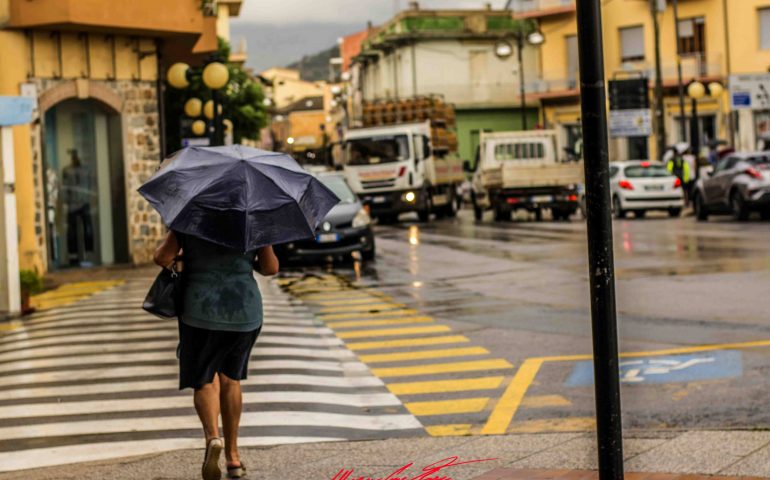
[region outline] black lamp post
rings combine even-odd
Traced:
[[[544,35],[539,30],[535,30],[526,35],[523,31],[518,31],[514,36],[516,43],[519,75],[520,97],[520,112],[523,131],[528,129],[525,94],[526,94],[525,80],[523,62],[523,53],[525,42],[534,46],[538,46],[544,43],[545,39]],[[504,39],[497,42],[495,46],[495,55],[501,59],[506,59],[512,55],[512,45]]]
[[[701,145],[700,144],[700,133],[698,113],[697,109],[698,101],[707,96],[716,99],[720,98],[724,92],[724,88],[719,82],[712,82],[706,85],[696,80],[692,80],[687,87],[687,94],[691,101],[690,134],[690,143],[691,149],[695,157],[694,168],[694,180],[699,179],[699,165]]]

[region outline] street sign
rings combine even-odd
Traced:
[[[608,83],[610,110],[649,109],[650,105],[648,87],[648,79],[645,77],[617,80],[609,80]]]
[[[610,110],[609,125],[610,136],[614,138],[623,137],[627,137],[648,136],[652,134],[652,115],[650,109],[630,109],[626,110]]]
[[[770,109],[770,74],[741,74],[741,75],[730,75],[729,86],[731,107],[736,110],[749,110]]]
[[[725,350],[692,354],[624,359],[619,363],[621,383],[627,384],[654,383],[676,383],[736,377],[742,375],[742,357],[741,352],[732,350]],[[564,385],[571,387],[593,385],[593,362],[585,361],[577,364]]]
[[[33,110],[36,104],[33,99],[24,97],[0,96],[0,126],[10,126],[29,123],[32,119]]]
[[[195,138],[182,138],[182,147],[195,146],[210,146],[210,139],[207,137],[197,137]]]

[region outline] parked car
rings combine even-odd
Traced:
[[[629,161],[625,162],[615,162],[610,165],[610,180],[613,210],[616,218],[624,218],[627,212],[634,212],[635,217],[643,218],[648,210],[660,210],[667,211],[671,217],[679,217],[684,206],[684,192],[680,179],[670,173],[662,162],[638,161]]]
[[[330,172],[316,174],[317,178],[337,195],[342,200],[326,216],[316,231],[314,237],[304,240],[273,246],[280,261],[288,262],[306,259],[331,257],[336,258],[346,257],[355,252],[360,252],[363,260],[373,260],[375,256],[375,242],[371,222],[368,210],[353,192],[347,183],[343,174],[339,173]]]
[[[703,221],[707,220],[710,214],[732,214],[735,219],[742,221],[747,219],[752,211],[759,211],[763,219],[770,219],[770,152],[743,152],[731,154],[720,161],[713,171],[700,178],[695,185],[694,200],[694,207],[697,219]]]

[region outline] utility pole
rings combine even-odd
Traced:
[[[678,4],[678,0],[672,0],[672,4],[674,16],[676,43],[676,58],[678,78],[678,92],[681,121],[679,125],[680,129],[680,136],[682,141],[686,141],[687,136],[686,133],[685,98],[682,72],[681,57],[679,50],[680,29],[679,25]]]
[[[654,31],[655,53],[655,67],[656,71],[655,78],[654,94],[655,100],[654,102],[655,108],[657,146],[657,155],[658,159],[662,159],[666,148],[666,134],[663,95],[662,73],[660,47],[660,30],[658,17],[657,0],[649,0]]]
[[[576,0],[580,73],[581,111],[585,176],[589,268],[597,430],[599,480],[623,480],[623,457],[617,322],[614,271],[613,240],[610,196],[606,96],[604,72],[602,26],[600,0]]]

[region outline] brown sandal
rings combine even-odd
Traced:
[[[244,463],[240,460],[240,465],[236,466],[227,466],[227,478],[234,478],[236,479],[241,478],[245,475],[246,469]]]
[[[221,477],[221,471],[219,465],[219,460],[221,452],[223,448],[223,441],[219,438],[212,438],[209,442],[206,448],[201,472],[203,480],[219,480]]]

